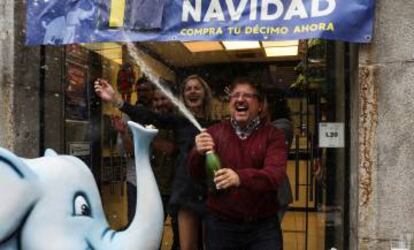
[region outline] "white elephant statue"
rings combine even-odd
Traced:
[[[158,130],[150,128],[145,128],[133,122],[128,122],[134,137],[135,157],[137,180],[137,203],[135,217],[129,227],[123,231],[114,231],[109,227],[104,214],[98,189],[93,176],[89,169],[82,161],[75,157],[66,155],[57,155],[53,150],[47,149],[44,157],[33,159],[23,159],[0,147],[0,250],[97,250],[101,249],[114,250],[154,250],[159,248],[163,229],[163,210],[159,191],[149,161],[149,150],[152,139],[157,134]]]

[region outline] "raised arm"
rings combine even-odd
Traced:
[[[175,129],[180,127],[186,120],[183,118],[174,114],[160,114],[152,111],[142,106],[140,107],[135,106],[123,101],[119,93],[104,79],[97,79],[94,83],[95,92],[103,101],[107,103],[111,103],[121,111],[126,114],[135,122],[139,123],[143,125],[151,124],[157,127],[167,129]]]

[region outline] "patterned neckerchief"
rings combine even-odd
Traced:
[[[248,138],[253,131],[257,129],[260,124],[261,121],[259,116],[256,116],[252,121],[244,127],[241,127],[237,122],[237,121],[232,118],[230,120],[232,126],[237,136],[242,140],[244,140]]]

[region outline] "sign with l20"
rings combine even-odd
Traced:
[[[325,122],[326,123],[319,123],[319,147],[322,148],[343,148],[345,145],[345,138],[344,123],[332,123],[334,122],[329,123]]]

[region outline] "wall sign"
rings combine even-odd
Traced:
[[[86,141],[83,141],[79,142],[69,142],[67,146],[68,148],[68,154],[75,156],[82,160],[87,166],[92,167],[91,163],[92,161],[91,147],[91,143]]]
[[[62,44],[85,43],[116,41],[168,41],[221,40],[293,40],[315,38],[365,43],[371,41],[374,15],[375,0],[225,0],[130,0],[126,1],[110,0],[73,0],[69,1],[49,0],[27,0],[27,44],[31,45],[42,44]]]
[[[344,137],[344,123],[319,123],[319,147],[322,148],[344,148],[345,144]]]
[[[89,142],[71,142],[69,143],[68,144],[69,150],[69,154],[75,156],[89,156],[91,153],[91,146]]]

